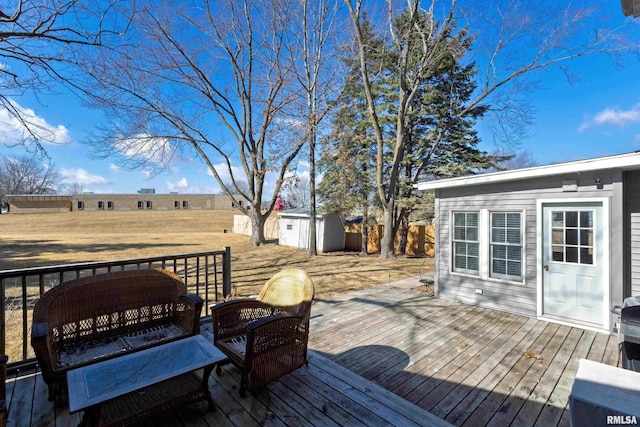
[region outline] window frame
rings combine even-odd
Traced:
[[[524,223],[525,219],[523,211],[517,210],[490,210],[487,223],[488,233],[488,278],[502,280],[517,283],[523,283],[524,277],[525,253]],[[493,242],[493,229],[494,231],[493,218],[494,214],[503,214],[505,215],[514,214],[519,216],[519,244],[505,242]],[[517,276],[508,274],[496,273],[493,271],[494,267],[494,246],[518,247],[520,255],[519,264],[520,262],[520,274]],[[505,226],[505,232],[511,228]],[[508,255],[505,262],[509,263]]]
[[[480,277],[481,273],[481,265],[482,261],[481,250],[481,224],[482,218],[480,210],[452,210],[450,219],[451,229],[451,244],[450,248],[451,252],[451,272],[458,274],[469,275],[475,277]],[[476,270],[465,268],[457,268],[455,263],[456,259],[456,243],[461,243],[466,245],[473,244],[477,245],[477,257],[478,269]],[[477,218],[477,240],[457,239],[455,238],[456,222],[456,214],[465,214],[465,235],[467,232],[467,214],[475,214]],[[468,258],[468,251],[464,256]]]
[[[104,210],[104,201],[98,201],[98,209],[100,210]]]

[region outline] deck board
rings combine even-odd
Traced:
[[[585,358],[612,365],[618,365],[617,337],[431,297],[415,289],[421,284],[416,280],[414,287],[405,280],[402,286],[386,285],[361,290],[313,302],[308,365],[243,398],[238,395],[240,372],[231,365],[225,365],[220,376],[213,373],[208,381],[218,409],[210,412],[205,401],[143,420],[138,426],[186,426],[387,425],[430,425],[442,419],[455,425],[568,426],[567,401],[580,358]],[[80,414],[70,414],[48,402],[46,387],[38,372],[23,372],[8,379],[9,426],[76,426],[80,421]],[[208,339],[212,339],[212,324],[204,322],[200,332]]]

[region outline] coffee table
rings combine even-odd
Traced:
[[[188,402],[199,399],[207,400],[211,409],[215,411],[215,405],[208,387],[208,379],[215,365],[225,360],[226,356],[202,336],[197,335],[76,369],[67,373],[70,412],[84,411],[83,424],[120,425],[131,422],[142,417]],[[201,377],[195,372],[203,368],[203,373]]]

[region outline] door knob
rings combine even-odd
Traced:
[[[549,266],[547,265],[543,265],[543,269],[546,271],[549,271]]]

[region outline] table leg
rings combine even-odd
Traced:
[[[204,368],[202,380],[202,390],[205,397],[209,404],[210,411],[216,411],[216,406],[215,402],[212,397],[209,387],[208,381],[211,374],[215,366],[215,364],[208,366]]]

